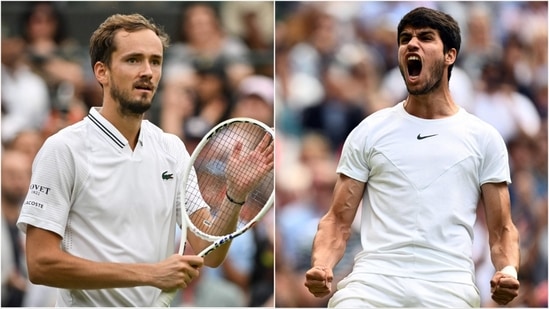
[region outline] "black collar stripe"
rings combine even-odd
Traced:
[[[124,143],[121,141],[99,121],[93,116],[90,114],[88,114],[88,118],[101,130],[112,140],[121,148],[124,148]]]

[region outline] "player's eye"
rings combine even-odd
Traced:
[[[407,44],[410,40],[410,36],[406,35],[402,35],[401,37],[400,35],[399,42],[401,44]]]

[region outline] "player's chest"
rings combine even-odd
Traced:
[[[370,176],[372,181],[377,177],[402,177],[420,186],[429,184],[445,174],[450,173],[454,176],[456,168],[460,174],[476,173],[480,162],[480,153],[477,146],[472,139],[457,130],[414,129],[416,130],[402,130],[391,132],[380,138],[372,145],[368,160],[371,172]]]
[[[95,209],[99,214],[106,210],[110,213],[117,212],[124,213],[138,211],[147,214],[154,209],[164,212],[172,209],[176,195],[178,178],[175,169],[176,164],[170,157],[162,156],[154,152],[143,152],[137,155],[107,155],[99,150],[94,155],[89,157],[87,174],[83,183],[84,187],[80,191],[85,199],[84,203],[88,205],[90,210]]]

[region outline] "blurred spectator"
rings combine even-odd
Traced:
[[[189,131],[196,122],[202,122],[209,128],[222,121],[227,119],[233,105],[233,88],[231,88],[224,69],[221,64],[203,65],[196,66],[198,80],[196,84],[196,92],[195,103],[196,109],[192,121],[187,122],[186,130]]]
[[[333,151],[337,150],[342,146],[346,136],[361,122],[366,114],[361,106],[355,105],[344,97],[341,80],[336,70],[332,68],[328,68],[322,75],[322,80],[325,91],[325,97],[321,101],[314,105],[305,108],[302,113],[302,123],[304,131],[320,132],[329,138]]]
[[[466,32],[464,41],[457,60],[457,66],[461,67],[465,70],[472,80],[475,83],[481,79],[481,72],[483,64],[489,59],[496,57],[501,57],[502,53],[502,46],[494,37],[492,17],[493,17],[490,5],[482,2],[476,2],[469,7],[467,23],[462,26],[464,32]]]
[[[262,122],[271,128],[274,123],[274,82],[272,78],[258,75],[255,75],[244,78],[240,83],[236,95],[236,102],[229,117],[246,117],[253,118]]]
[[[196,86],[198,79],[194,68],[190,65],[180,64],[165,68],[161,82],[162,91],[160,97],[160,117],[159,121],[160,125],[165,132],[171,133],[176,135],[185,141],[185,122],[196,113]],[[206,126],[201,129],[197,128],[199,133],[196,135],[204,134],[206,129],[210,126]]]
[[[506,71],[501,61],[492,59],[485,62],[482,67],[481,83],[474,99],[474,105],[471,112],[497,129],[506,142],[523,134],[529,137],[533,137],[539,131],[541,119],[532,101],[522,94],[517,92],[513,76]]]
[[[340,36],[337,20],[327,12],[320,10],[314,5],[309,5],[305,4],[302,6],[303,12],[302,21],[301,25],[303,33],[302,41],[297,42],[291,49],[289,53],[289,66],[293,73],[303,73],[320,81],[324,73],[332,62],[335,55],[341,45]]]
[[[204,71],[219,70],[219,74],[227,77],[229,83],[229,87],[234,87],[243,77],[253,72],[253,67],[248,59],[249,53],[249,48],[237,36],[227,33],[220,23],[218,13],[211,2],[183,3],[181,11],[178,31],[179,35],[175,37],[171,46],[166,52],[165,61],[165,66],[170,66],[175,63],[188,63]]]
[[[276,106],[277,120],[276,127],[282,132],[289,135],[299,136],[302,132],[300,120],[300,115],[303,109],[317,103],[324,95],[324,91],[320,82],[317,78],[311,76],[306,73],[294,72],[290,65],[290,46],[286,40],[287,31],[289,31],[287,25],[280,23],[277,26],[277,36],[279,36],[280,41],[276,43],[275,61],[276,97]]]
[[[227,31],[241,38],[248,48],[254,51],[272,49],[273,45],[273,38],[274,34],[273,23],[274,18],[273,3],[264,1],[260,1],[254,2],[250,1],[244,2],[229,1],[220,3],[220,16],[221,22]]]
[[[39,75],[35,74],[25,62],[24,52],[25,48],[25,43],[22,39],[14,37],[3,37],[1,43],[1,89],[2,125],[2,142],[9,142],[16,136],[19,131],[26,130],[41,130],[45,124],[50,107],[48,91],[46,83]]]
[[[32,160],[38,152],[44,141],[45,141],[43,133],[37,130],[29,130],[31,129],[18,132],[16,136],[12,140],[5,144],[5,149],[14,150],[19,151],[25,154]]]
[[[343,97],[353,104],[363,109],[366,114],[370,114],[378,110],[389,106],[393,104],[393,100],[380,87],[382,80],[382,74],[385,70],[382,64],[382,59],[375,49],[368,45],[347,43],[343,45],[336,55],[335,64],[341,73],[341,79],[340,83]]]
[[[23,302],[29,282],[26,267],[24,250],[24,241],[21,234],[16,227],[16,223],[19,216],[20,210],[30,184],[31,170],[31,159],[23,152],[9,150],[2,153],[1,168],[2,179],[1,180],[2,188],[1,192],[2,234],[2,256],[1,260],[2,288],[2,307],[19,307],[23,306]]]
[[[256,73],[264,75],[273,76],[274,71],[273,64],[273,41],[274,31],[273,27],[274,13],[274,3],[267,1],[259,1],[255,2],[251,1],[242,2],[238,1],[223,1],[220,5],[220,15],[222,23],[227,31],[241,38],[244,43],[249,49],[249,60],[254,68]]]
[[[88,65],[83,61],[87,59],[80,46],[66,31],[71,27],[67,27],[65,17],[62,11],[58,9],[55,2],[29,2],[27,9],[21,17],[23,36],[27,44],[26,52],[30,63],[34,70],[43,77],[48,85],[50,94],[52,111],[66,113],[75,105],[83,104],[82,99],[82,93],[85,87],[84,69],[82,65]]]

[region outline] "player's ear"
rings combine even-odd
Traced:
[[[451,65],[455,63],[457,56],[457,50],[454,48],[450,48],[445,54],[445,61],[447,65]]]
[[[107,83],[109,71],[105,63],[104,63],[100,61],[96,62],[93,68],[95,76],[98,81],[101,85],[105,85]]]

